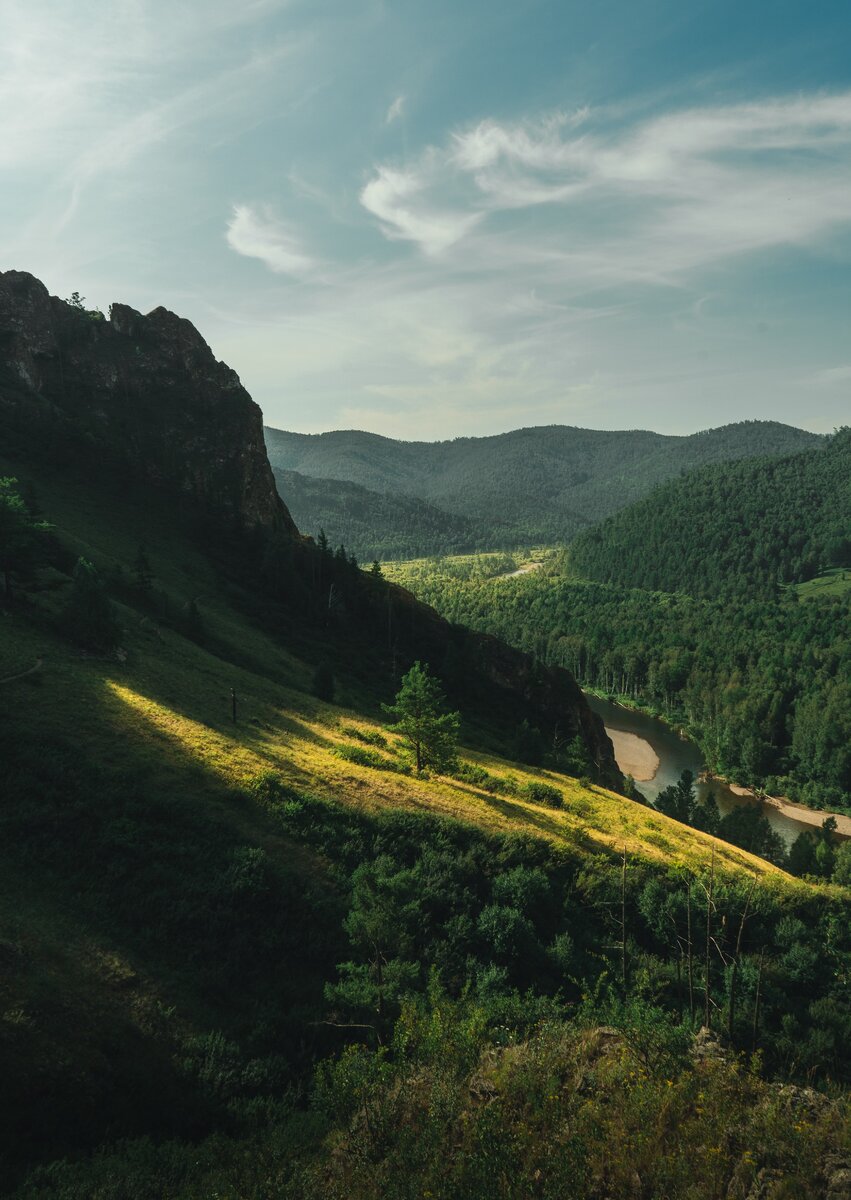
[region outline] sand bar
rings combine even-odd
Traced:
[[[851,837],[851,817],[841,814],[832,814],[826,811],[812,809],[796,803],[784,797],[758,796],[751,790],[731,783],[726,783],[727,788],[735,795],[745,798],[760,800],[766,805],[776,809],[792,820],[819,829],[826,818],[833,816],[837,824],[837,833],[844,837]],[[708,783],[712,782],[711,778],[701,777]]]
[[[613,744],[615,760],[622,773],[631,775],[636,782],[649,782],[654,779],[660,765],[660,760],[650,743],[644,739],[632,733],[607,727],[606,731]]]

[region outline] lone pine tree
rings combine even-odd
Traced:
[[[393,705],[383,705],[384,711],[397,719],[390,730],[403,734],[406,746],[414,757],[417,774],[428,766],[440,772],[452,766],[456,758],[460,720],[460,713],[446,710],[445,699],[439,681],[430,675],[427,667],[417,660],[402,680],[402,684]]]

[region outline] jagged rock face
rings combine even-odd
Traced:
[[[78,449],[99,454],[141,479],[177,494],[202,509],[247,526],[279,527],[298,532],[277,492],[265,449],[261,412],[228,365],[218,361],[192,324],[161,307],[145,316],[125,305],[113,304],[108,322],[49,295],[43,284],[27,272],[0,272],[0,418],[13,429],[33,429],[40,438],[67,439]]]

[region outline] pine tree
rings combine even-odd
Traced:
[[[382,705],[384,711],[397,719],[390,729],[403,735],[406,747],[413,755],[417,773],[428,767],[438,771],[450,769],[456,760],[460,718],[460,713],[445,711],[445,700],[439,681],[429,674],[428,667],[417,661],[403,678],[394,705]]]
[[[312,682],[312,690],[314,695],[321,700],[332,703],[335,695],[335,681],[333,672],[327,663],[321,662],[315,669]]]
[[[117,619],[97,569],[91,562],[81,557],[74,568],[72,590],[63,618],[64,626],[73,639],[89,650],[104,651],[114,648],[118,641],[119,629]]]
[[[34,567],[38,559],[39,544],[49,527],[45,523],[36,521],[15,486],[17,481],[11,478],[0,478],[0,573],[3,579],[5,601],[8,606],[13,596],[13,578],[28,574]]]
[[[153,576],[151,566],[146,554],[144,543],[139,543],[133,567],[133,573],[135,588],[142,597],[148,598],[151,592]]]

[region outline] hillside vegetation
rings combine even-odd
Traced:
[[[391,574],[451,619],[498,635],[547,662],[565,665],[582,682],[688,727],[700,744],[708,767],[741,783],[799,799],[817,807],[851,811],[851,597],[846,578],[851,532],[851,430],[840,430],[821,449],[790,456],[700,468],[656,489],[651,495],[575,539],[566,554],[549,556],[546,571],[508,582],[491,576],[506,571],[496,556],[415,562],[394,567]]]
[[[396,492],[378,492],[344,480],[317,478],[294,471],[275,470],[275,477],[280,493],[287,497],[287,506],[299,528],[316,537],[322,529],[333,546],[343,544],[362,562],[368,563],[374,560],[415,558],[433,551],[439,545],[445,553],[469,553],[485,544],[482,531],[472,519],[447,511],[416,497]]]
[[[727,886],[732,906],[751,876],[775,915],[810,904],[809,895],[767,864],[576,777],[525,767],[476,749],[464,751],[458,777],[416,778],[394,735],[384,732],[371,689],[341,663],[336,706],[312,695],[311,633],[291,624],[283,640],[262,616],[246,614],[244,593],[186,539],[154,499],[145,512],[72,479],[29,471],[29,485],[52,526],[50,564],[37,568],[0,624],[0,707],[6,780],[0,878],[0,948],[6,965],[2,985],[3,1145],[10,1180],[19,1165],[132,1133],[192,1137],[233,1123],[234,1106],[277,1095],[343,1038],[348,1023],[375,1023],[375,993],[368,946],[347,945],[346,923],[363,869],[385,874],[395,958],[380,1006],[391,1023],[403,994],[424,995],[433,966],[455,996],[477,977],[489,1004],[522,988],[552,998],[575,975],[599,974],[598,952],[614,936],[608,904],[597,910],[596,889],[615,885],[624,849],[629,857],[630,912],[646,886],[681,887],[672,866],[700,878],[714,853],[719,898]],[[118,655],[82,651],[63,627],[70,585],[64,564],[87,555],[107,582],[120,634]],[[141,532],[152,574],[151,592],[139,591],[135,573]],[[636,906],[629,955],[644,955],[651,945]],[[203,627],[183,625],[182,615],[195,599]],[[711,985],[723,1005],[724,976],[719,966]]]
[[[443,529],[427,531],[426,515],[412,513],[420,554],[455,553],[470,549],[510,548],[537,543],[563,543],[583,529],[647,494],[654,486],[696,466],[756,455],[786,454],[822,444],[819,436],[773,422],[745,422],[684,437],[667,436],[641,430],[605,431],[556,426],[523,429],[496,436],[431,443],[401,442],[358,431],[338,431],[317,435],[296,434],[268,428],[265,432],[270,459],[276,471],[294,471],[317,480],[300,511],[303,527],[312,532],[322,526],[334,545],[341,541],[362,557],[396,558],[407,522],[397,515],[387,522],[376,495],[360,495],[363,511],[339,501],[341,482],[355,483],[396,503],[399,497],[415,497],[449,514],[474,522],[476,534],[459,545],[457,524],[449,517]],[[363,523],[378,517],[370,530]]]
[[[629,799],[608,739],[571,675],[482,634],[451,623],[342,549],[301,537],[275,488],[262,442],[259,409],[189,323],[160,308],[148,316],[114,305],[109,321],[51,297],[32,275],[0,272],[0,1080],[0,1190],[24,1200],[264,1200],[329,1196],[602,1197],[620,1193],[742,1195],[785,1173],[801,1196],[834,1196],[849,1166],[847,1084],[851,1080],[850,869],[834,883],[791,877],[767,862]],[[670,1120],[685,1140],[674,1155],[663,1152]],[[802,1084],[833,1085],[832,1098]]]
[[[705,467],[656,489],[651,495],[573,540],[570,559],[574,572],[605,582],[703,597],[736,594],[745,597],[773,597],[783,585],[804,583],[826,570],[851,567],[851,429],[841,430],[828,440],[824,449],[776,458]]]

